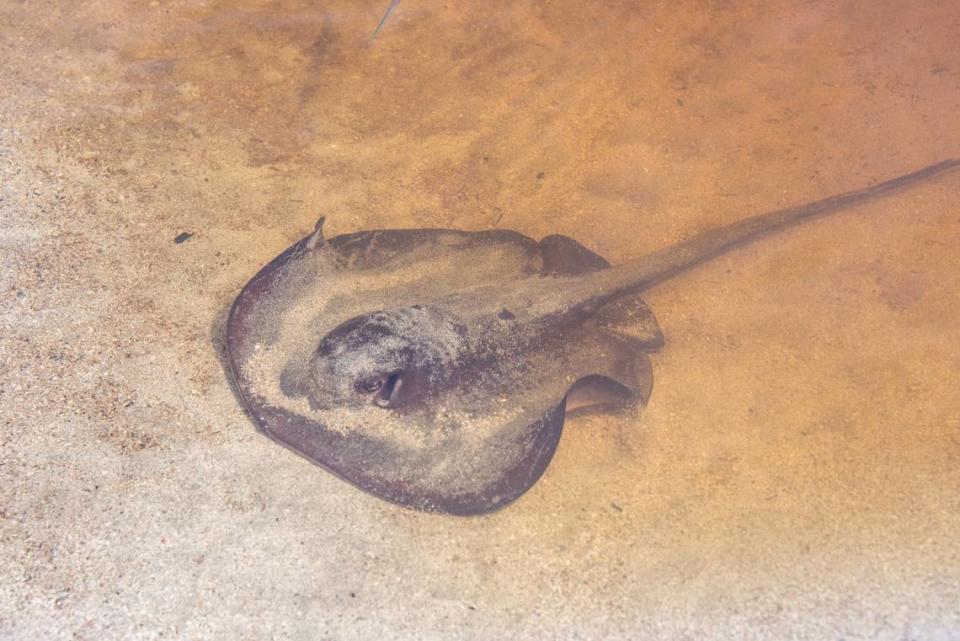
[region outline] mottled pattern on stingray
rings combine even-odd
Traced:
[[[602,268],[607,262],[568,238],[543,250],[537,242],[511,231],[464,232],[441,230],[364,231],[323,241],[319,234],[305,238],[275,259],[246,286],[234,305],[228,325],[228,349],[232,370],[244,401],[260,428],[273,438],[357,486],[380,497],[415,508],[459,514],[473,514],[493,510],[515,499],[533,485],[547,467],[559,440],[564,418],[563,396],[578,379],[588,376],[631,377],[621,361],[647,357],[592,323],[570,329],[512,358],[464,373],[461,384],[434,397],[429,404],[398,413],[374,406],[321,408],[310,401],[310,358],[322,338],[342,322],[372,310],[416,305],[462,291],[466,282],[472,286],[495,285],[542,273],[546,255],[551,273]],[[621,380],[620,390],[639,390],[635,400],[644,401],[650,381]],[[567,246],[577,251],[564,255]]]

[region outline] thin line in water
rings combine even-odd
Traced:
[[[391,0],[391,2],[382,18],[374,31],[369,39],[372,41],[379,35],[389,17],[399,3],[399,0]]]

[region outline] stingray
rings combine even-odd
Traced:
[[[856,205],[959,166],[957,158],[860,190],[730,223],[616,267],[569,236],[551,235],[538,242],[513,230],[459,231],[442,229],[372,230],[324,238],[322,217],[313,232],[276,257],[246,285],[234,303],[227,324],[227,357],[239,396],[259,428],[269,436],[345,480],[378,497],[413,508],[466,516],[496,510],[522,495],[542,476],[557,447],[565,417],[569,412],[618,410],[647,404],[653,383],[650,355],[664,345],[663,333],[640,295],[645,289],[719,254],[802,221]]]

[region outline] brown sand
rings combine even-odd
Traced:
[[[647,294],[669,341],[653,362],[658,383],[642,415],[572,420],[544,480],[515,504],[489,517],[462,519],[414,513],[369,497],[258,435],[235,401],[218,357],[225,310],[247,278],[326,214],[328,235],[376,227],[511,228],[533,236],[568,233],[618,263],[725,221],[874,182],[960,153],[960,6],[956,2],[596,3],[427,3],[404,0],[376,42],[367,41],[388,2],[99,2],[8,2],[0,4],[0,333],[0,541],[0,637],[11,639],[597,639],[960,639],[960,211],[957,176],[804,227],[710,263]]]

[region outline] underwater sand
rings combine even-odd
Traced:
[[[600,3],[554,2],[431,3],[403,0],[373,44],[369,37],[389,2],[99,1],[0,3],[0,637],[4,639],[890,639],[960,639],[960,176],[952,176],[789,232],[711,262],[646,293],[668,341],[654,359],[654,395],[642,413],[569,420],[556,457],[542,480],[516,503],[488,517],[465,519],[412,512],[369,497],[258,434],[236,401],[223,369],[221,339],[227,306],[254,272],[327,216],[327,235],[381,227],[506,228],[535,237],[564,232],[617,263],[744,216],[876,182],[960,153],[960,4],[953,2]]]

